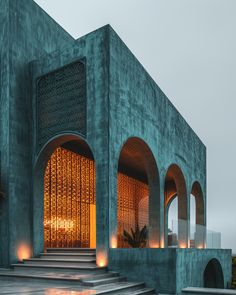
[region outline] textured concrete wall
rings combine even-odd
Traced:
[[[221,264],[224,276],[224,287],[226,288],[231,285],[232,267],[231,268],[232,255],[231,250],[215,249],[206,249],[202,250],[190,249],[177,249],[177,259],[176,263],[177,275],[176,280],[177,292],[180,293],[183,288],[188,287],[203,287],[204,285],[203,277],[204,271],[208,263],[211,259],[216,258]]]
[[[4,246],[0,254],[0,263],[6,265],[10,262],[16,261],[16,251],[18,244],[23,242],[30,245],[31,241],[31,207],[32,185],[32,161],[31,163],[32,142],[31,138],[32,132],[31,128],[32,124],[31,97],[31,80],[29,62],[47,52],[60,48],[73,41],[71,37],[32,1],[26,0],[0,0],[1,26],[0,25],[1,54],[1,82],[4,86],[1,90],[1,130],[2,180],[3,186],[6,196],[4,203],[4,219],[2,223],[2,232],[0,244]]]
[[[216,258],[221,264],[224,275],[225,288],[231,280],[231,250],[222,250],[208,249],[204,250],[196,249],[109,249],[109,268],[111,269],[118,270],[132,280],[142,281],[146,282],[147,286],[155,288],[158,292],[172,294],[181,294],[181,289],[188,287],[203,287],[203,277],[204,271],[208,263],[211,259]]]
[[[176,288],[176,251],[173,249],[109,249],[109,269],[118,271],[122,274],[127,276],[129,280],[145,282],[148,287],[155,288],[159,292],[171,294],[175,294]]]
[[[9,17],[8,13],[9,1],[7,0],[1,0],[0,3],[0,114],[0,137],[1,159],[1,190],[7,193],[8,189],[8,172],[9,150],[9,37],[8,39],[9,33]],[[8,225],[8,199],[0,199],[0,261],[0,265],[7,265],[8,261],[9,234]]]
[[[78,135],[87,142],[93,153],[96,164],[96,177],[97,181],[96,190],[96,202],[97,218],[96,222],[97,230],[97,252],[101,255],[106,255],[108,247],[108,223],[109,225],[108,216],[108,205],[109,201],[108,188],[109,175],[108,174],[108,150],[109,146],[108,141],[108,52],[107,27],[104,27],[79,39],[63,51],[56,51],[32,63],[34,92],[35,94],[36,78],[77,60],[85,60],[87,86],[86,84],[87,114],[87,131],[85,135],[83,130],[72,130],[64,126],[50,138],[38,154],[37,152],[36,139],[37,127],[34,119],[34,154],[33,158],[35,174],[34,197],[34,253],[37,254],[43,249],[43,176],[45,164],[54,148],[60,144],[73,138],[74,140]],[[35,119],[36,103],[36,98],[34,94],[33,110]],[[60,108],[56,111],[60,114]]]
[[[110,235],[116,231],[117,181],[117,167],[122,146],[127,139],[134,136],[139,137],[145,141],[152,151],[157,163],[160,174],[160,182],[161,198],[159,214],[161,218],[161,230],[160,235],[163,240],[164,228],[164,185],[166,172],[171,164],[177,164],[181,169],[184,175],[186,182],[188,196],[190,196],[192,185],[194,181],[198,181],[202,187],[204,198],[206,198],[206,151],[205,147],[183,118],[156,84],[129,50],[113,30],[110,27],[110,32],[109,36],[110,42],[109,103],[109,145],[110,205]],[[187,206],[189,209],[189,197]]]

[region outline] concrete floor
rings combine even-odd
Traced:
[[[18,279],[6,277],[7,278],[0,278],[0,295],[28,295],[32,294],[33,295],[82,295],[105,294],[109,290],[118,291],[119,295],[121,291],[119,288],[123,286],[128,287],[134,284],[130,282],[124,282],[114,283],[93,287],[86,287],[79,285],[69,286],[68,283],[64,284],[59,282],[50,282],[29,280],[22,278]],[[122,294],[126,295],[132,293],[132,291],[128,290],[126,291],[122,291]]]
[[[9,294],[15,295],[20,294],[31,295],[29,294],[42,295],[83,295],[81,294],[86,295],[98,294],[97,290],[94,290],[89,288],[85,288],[80,286],[76,286],[70,287],[68,285],[64,285],[60,283],[35,282],[29,281],[22,279],[18,280],[8,279],[1,279],[0,282],[0,293],[1,295],[6,294],[11,295]],[[99,291],[102,291],[101,288]]]

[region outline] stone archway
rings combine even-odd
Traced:
[[[188,234],[187,201],[187,192],[185,179],[183,174],[180,168],[176,164],[172,164],[168,169],[166,174],[165,181],[164,196],[165,194],[165,245],[168,246],[168,213],[169,207],[174,198],[178,197],[178,234],[177,232],[178,240],[178,246],[181,248],[188,248]]]
[[[204,288],[218,288],[223,289],[224,287],[224,280],[223,271],[220,263],[217,259],[213,258],[215,259],[210,260],[207,265],[204,271]]]
[[[137,227],[141,228],[146,225],[148,229],[148,241],[146,245],[148,247],[160,247],[160,195],[159,174],[156,162],[151,150],[145,142],[141,139],[136,137],[132,137],[125,142],[120,153],[118,167],[117,192],[117,211],[118,247],[129,247],[129,245],[124,242],[123,235],[124,230],[131,232],[131,227],[133,230]]]
[[[55,138],[46,144],[40,153],[35,166],[34,183],[33,215],[34,251],[34,256],[41,252],[46,247],[85,247],[87,248],[96,246],[96,222],[95,163],[92,151],[86,141],[77,135],[66,134]]]
[[[200,183],[196,181],[197,182],[194,182],[192,186],[191,195],[194,197],[196,206],[196,217],[195,224],[196,222],[195,236],[194,243],[196,248],[205,248],[206,238],[206,222],[205,209],[204,198],[202,190]]]
[[[166,209],[166,224],[168,232],[168,239],[167,243],[168,247],[177,247],[178,245],[178,198],[177,194],[173,194],[170,198],[167,204]]]

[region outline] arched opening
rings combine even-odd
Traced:
[[[196,200],[195,198],[191,193],[190,198],[190,248],[195,248],[196,246],[195,242],[196,234]]]
[[[204,287],[207,288],[218,288],[223,289],[224,287],[224,280],[222,268],[220,263],[217,259],[213,259],[209,261],[204,271]]]
[[[117,246],[121,248],[138,247],[159,247],[160,242],[159,231],[160,216],[159,212],[160,208],[159,177],[158,169],[153,155],[150,149],[144,141],[138,138],[134,137],[127,140],[123,146],[120,154],[118,166],[117,195]],[[131,239],[127,239],[125,232],[129,234]],[[135,239],[140,241],[136,243],[132,243]],[[134,239],[134,231],[136,233]]]
[[[177,245],[182,248],[188,247],[188,233],[187,210],[187,195],[185,179],[181,170],[177,165],[173,164],[169,168],[166,174],[165,181],[165,193],[164,191],[165,197],[165,243],[170,247],[176,247]],[[175,228],[174,232],[171,231],[171,228],[169,228],[169,218],[170,208],[172,207],[172,203],[177,207],[178,214],[175,214],[178,216],[177,221],[173,220],[173,224],[175,224],[174,228]],[[173,203],[173,199],[175,202]],[[176,213],[176,207],[175,210]]]
[[[45,146],[38,159],[35,171],[34,213],[34,251],[36,255],[43,248],[70,248],[74,247],[91,248],[96,248],[96,182],[95,161],[91,150],[85,140],[75,135],[66,135],[54,139]]]
[[[192,218],[191,216],[191,221],[194,223],[195,227],[194,235],[192,238],[192,244],[197,248],[205,248],[206,232],[205,212],[204,199],[202,190],[200,185],[198,182],[194,182],[193,187],[192,185],[191,198],[193,204],[194,202],[195,206],[195,213],[191,212]]]
[[[177,195],[174,195],[172,199],[170,201],[168,206],[169,208],[167,209],[168,213],[168,247],[177,247],[178,245],[178,199]]]

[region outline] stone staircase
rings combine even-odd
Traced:
[[[95,249],[74,248],[53,248],[47,249],[46,253],[41,253],[39,257],[24,260],[21,263],[13,264],[11,270],[0,270],[0,280],[9,279],[16,281],[17,280],[28,282],[40,282],[54,288],[61,287],[68,287],[77,293],[74,294],[128,294],[132,295],[151,294],[156,294],[154,289],[146,288],[144,282],[130,282],[126,280],[126,277],[122,276],[117,272],[111,271],[106,267],[98,267],[96,264],[96,253]]]

